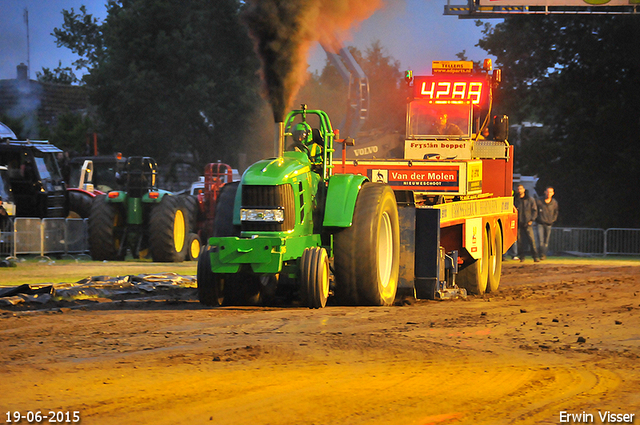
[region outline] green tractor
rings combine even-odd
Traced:
[[[279,296],[291,301],[297,300],[310,308],[324,308],[330,295],[341,305],[390,305],[394,301],[398,285],[400,246],[398,212],[394,192],[387,184],[370,182],[367,176],[348,174],[334,174],[333,155],[335,142],[349,143],[344,140],[337,140],[327,113],[317,110],[307,110],[303,104],[301,109],[290,112],[283,123],[276,123],[276,141],[277,157],[256,162],[246,170],[240,182],[225,184],[218,198],[213,234],[198,259],[197,276],[199,300],[203,305],[270,303]],[[285,138],[291,142],[285,151]]]
[[[96,196],[92,203],[89,218],[89,238],[90,252],[93,260],[124,260],[129,249],[134,258],[143,258],[150,255],[154,262],[177,262],[184,261],[188,251],[189,222],[187,209],[182,199],[156,187],[157,163],[150,157],[129,157],[119,178],[126,190],[113,190],[103,195]]]

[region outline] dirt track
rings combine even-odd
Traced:
[[[82,424],[202,424],[489,424],[563,424],[562,414],[593,414],[593,423],[603,423],[597,412],[633,415],[633,423],[640,423],[640,263],[605,265],[562,265],[550,260],[539,264],[506,262],[500,293],[495,296],[443,302],[420,301],[410,305],[382,308],[329,307],[318,312],[302,308],[203,308],[195,301],[192,288],[167,297],[169,301],[104,302],[43,312],[0,311],[0,417],[7,421],[7,411],[41,411],[48,422],[47,412],[79,412]]]

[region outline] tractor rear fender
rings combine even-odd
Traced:
[[[171,196],[168,191],[162,190],[153,190],[144,194],[142,197],[142,202],[145,203],[157,203],[161,202],[165,195],[166,196]]]
[[[106,194],[105,201],[107,203],[122,203],[126,201],[128,197],[126,192],[122,191],[111,191]]]
[[[168,196],[169,192],[164,190],[155,190],[150,192],[143,195],[141,199],[143,203],[158,203],[162,200],[164,196]],[[107,193],[105,200],[108,203],[120,203],[125,202],[128,198],[127,192],[123,191],[112,191]],[[72,189],[77,191],[79,189]],[[153,193],[153,195],[150,194]]]
[[[328,186],[323,226],[326,227],[350,227],[352,224],[356,201],[359,192],[364,182],[369,180],[366,176],[349,174],[337,174],[330,177]]]

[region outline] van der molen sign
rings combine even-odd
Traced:
[[[621,6],[640,5],[640,0],[559,0],[496,0],[479,0],[479,5],[482,6],[560,6]]]

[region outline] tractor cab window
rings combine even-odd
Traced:
[[[39,153],[34,156],[35,164],[34,164],[38,172],[40,179],[45,180],[58,181],[63,180],[57,163],[53,154],[49,153]]]
[[[4,169],[5,168],[0,168],[0,195],[4,201],[12,200],[11,199],[10,185],[9,181],[8,170]]]
[[[468,104],[436,104],[425,101],[418,100],[411,103],[409,109],[407,132],[407,138],[461,138],[470,136],[471,110]]]

